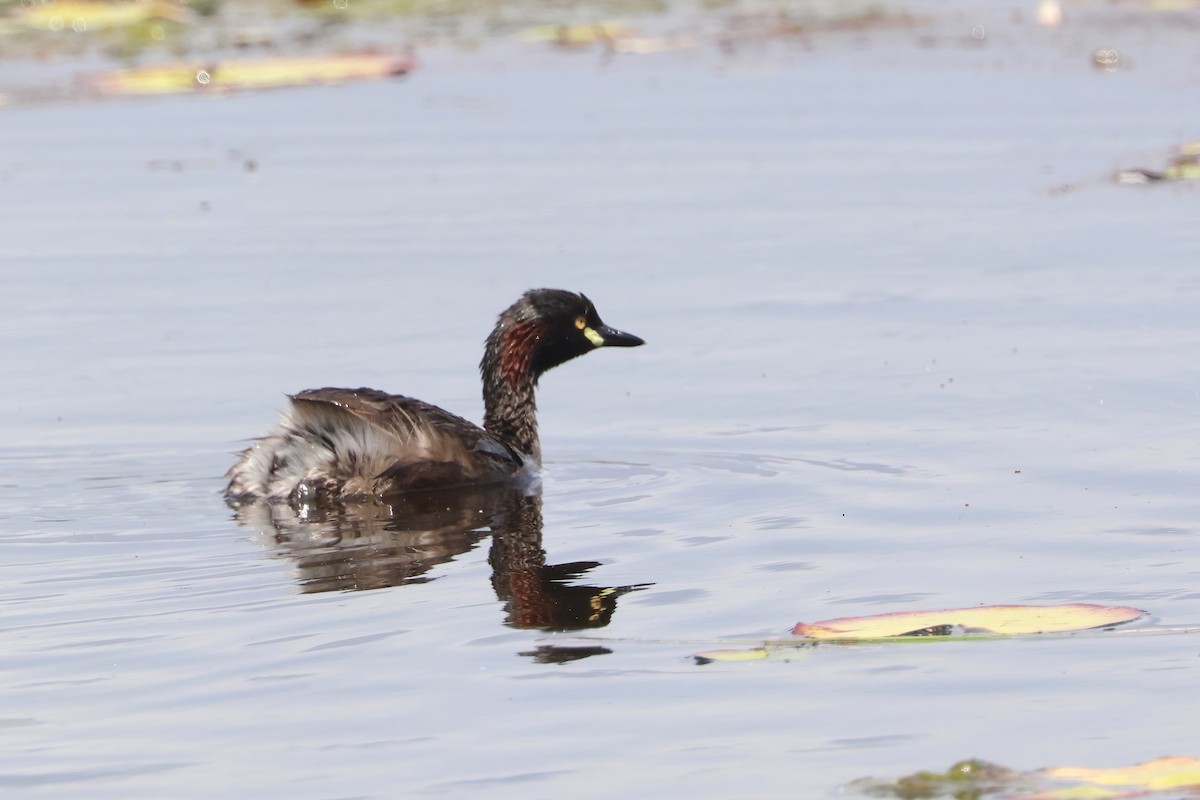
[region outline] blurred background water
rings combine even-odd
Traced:
[[[860,775],[893,776],[975,755],[1023,770],[1063,762],[1105,767],[1190,750],[1198,653],[1193,636],[817,648],[785,661],[697,666],[689,656],[711,639],[780,637],[798,620],[987,603],[1099,602],[1140,606],[1171,625],[1197,622],[1197,299],[1195,189],[1186,181],[1117,186],[1116,169],[1160,166],[1200,129],[1191,29],[1200,10],[1067,3],[1062,26],[1038,26],[1032,4],[907,5],[905,19],[763,36],[763,13],[830,13],[804,4],[634,9],[630,23],[673,45],[652,56],[522,41],[515,33],[439,38],[404,18],[356,22],[342,36],[418,48],[410,77],[288,90],[105,100],[68,91],[77,72],[122,66],[105,48],[47,57],[28,37],[0,63],[0,91],[20,87],[0,114],[0,261],[7,309],[0,319],[3,651],[0,786],[19,797],[163,797],[638,796],[829,797]],[[418,397],[479,420],[477,362],[495,315],[530,286],[586,291],[608,323],[646,338],[646,348],[597,354],[546,375],[539,397],[545,466],[540,503],[472,497],[453,520],[425,508],[376,508],[351,521],[235,516],[219,498],[232,453],[272,424],[287,392],[320,385],[373,386]],[[580,10],[522,11],[521,22],[571,22]],[[1096,49],[1120,52],[1121,69],[1095,66]]]

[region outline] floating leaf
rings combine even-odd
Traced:
[[[696,653],[694,657],[698,663],[704,664],[716,661],[747,661],[762,660],[768,658],[770,652],[765,648],[754,648],[752,649],[723,649],[713,650]]]
[[[526,29],[521,35],[524,40],[534,42],[547,42],[563,46],[580,46],[593,44],[597,42],[608,42],[632,35],[630,29],[621,22],[606,21],[597,23],[583,24],[542,25]]]
[[[103,73],[92,80],[94,90],[105,94],[124,95],[162,94],[197,91],[265,89],[301,85],[328,84],[406,74],[415,66],[411,59],[384,55],[368,54],[324,57],[286,57],[251,60],[234,60],[207,65],[200,62],[182,62]]]
[[[65,30],[82,31],[89,30],[94,31],[130,27],[151,21],[189,22],[193,16],[190,11],[168,2],[157,0],[129,3],[59,2],[35,3],[21,9],[13,15],[13,20],[27,27],[53,31]]]
[[[1047,777],[1072,780],[1096,787],[1121,787],[1122,792],[1132,789],[1158,791],[1183,787],[1200,787],[1200,759],[1180,756],[1158,758],[1130,767],[1099,769],[1072,767],[1053,768],[1042,771]],[[1077,796],[1052,792],[1037,795],[1038,798],[1063,798]],[[1097,797],[1117,797],[1115,793],[1091,795]]]
[[[821,640],[866,639],[913,636],[1021,635],[1047,633],[1061,633],[1107,627],[1131,622],[1146,616],[1147,612],[1135,608],[1080,603],[1050,606],[1016,605],[985,606],[931,611],[897,612],[879,615],[840,618],[813,623],[798,622],[792,630],[793,634]]]
[[[1200,788],[1200,759],[1175,756],[1154,759],[1135,766],[1104,769],[1061,767],[1023,772],[975,759],[960,761],[944,772],[921,771],[893,780],[862,778],[849,783],[850,790],[876,797],[893,797],[902,800],[916,800],[920,798],[973,798],[990,797],[999,800],[1119,800],[1123,798],[1161,796],[1157,793],[1185,788],[1193,792]],[[1074,782],[1069,786],[1060,786],[1063,780]],[[1175,798],[1178,794],[1173,792],[1168,796]]]
[[[1176,153],[1163,170],[1154,170],[1138,168],[1119,170],[1114,176],[1115,182],[1126,184],[1141,184],[1165,181],[1189,181],[1200,180],[1200,142],[1188,142],[1179,146]]]
[[[954,764],[944,772],[921,771],[892,781],[864,778],[851,782],[850,789],[876,797],[895,797],[904,800],[916,800],[920,798],[959,797],[976,798],[1009,789],[1023,781],[1026,774],[978,759],[967,759]]]
[[[1200,179],[1200,165],[1194,161],[1179,159],[1167,167],[1163,174],[1165,180],[1196,180]]]

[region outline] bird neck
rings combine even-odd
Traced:
[[[537,427],[535,393],[538,375],[534,368],[533,353],[546,326],[535,320],[510,322],[501,322],[489,337],[481,367],[485,411],[484,428],[490,433],[540,463],[540,447]]]

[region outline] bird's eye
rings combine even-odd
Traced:
[[[580,330],[582,330],[587,327],[587,322],[585,316],[578,316],[575,320],[575,327]]]

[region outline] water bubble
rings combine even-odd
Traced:
[[[52,31],[62,31],[65,25],[64,20],[60,17],[55,17],[51,18],[48,24],[48,28]]]
[[[72,24],[72,28],[77,32],[83,32],[87,30],[87,23],[86,19],[82,18],[76,18]]]
[[[335,9],[343,10],[348,7],[349,0],[332,0],[332,3]]]
[[[157,41],[162,41],[165,37],[165,31],[161,25],[155,25],[151,27],[150,32],[151,38]]]
[[[972,37],[977,40],[983,40],[986,36],[986,30],[982,24],[976,24],[971,30]]]
[[[198,82],[203,85],[208,85],[211,81],[211,77],[207,71],[202,70],[197,73],[196,78]]]
[[[1093,63],[1096,67],[1109,72],[1114,71],[1119,67],[1120,59],[1118,51],[1110,48],[1097,49],[1093,55]]]

